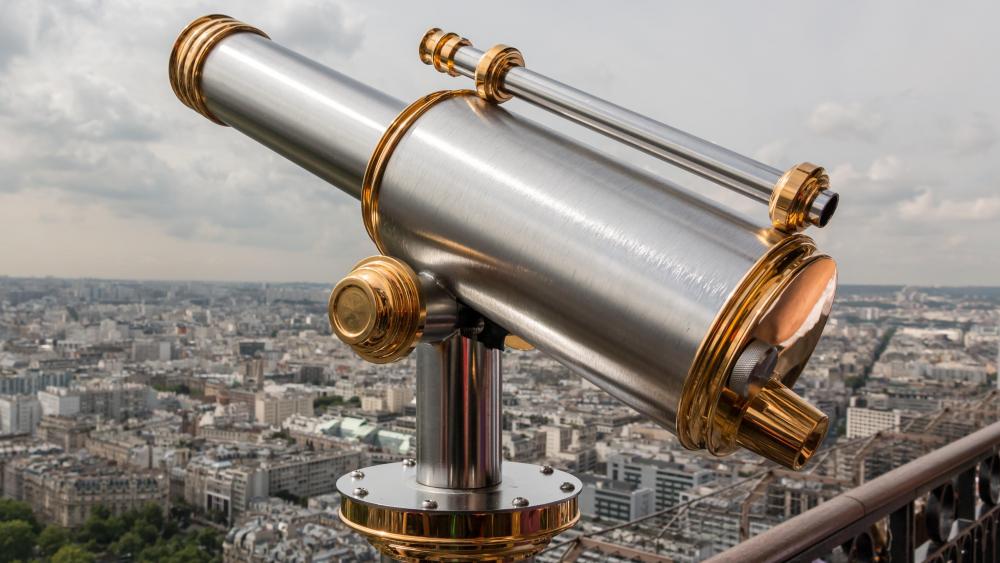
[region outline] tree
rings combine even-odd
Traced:
[[[137,535],[145,544],[153,544],[160,537],[160,530],[148,522],[139,520],[134,525],[130,533]]]
[[[163,528],[164,520],[163,510],[161,506],[155,503],[146,503],[138,512],[138,516],[139,520],[146,522],[158,530]]]
[[[133,531],[130,531],[121,536],[120,538],[109,546],[110,551],[120,556],[130,556],[134,558],[142,551],[147,544],[140,535]]]
[[[106,517],[102,517],[95,508],[80,529],[78,535],[78,541],[85,543],[92,542],[97,545],[105,545],[114,539],[109,529]]]
[[[93,555],[77,545],[70,544],[61,547],[52,558],[50,563],[95,563],[96,559]]]
[[[0,522],[4,522],[18,520],[25,522],[32,526],[33,530],[37,532],[40,529],[35,518],[30,506],[26,503],[6,498],[0,498]]]
[[[70,543],[70,534],[66,529],[55,525],[50,525],[45,527],[39,535],[36,542],[41,555],[48,557],[53,555],[63,546]]]
[[[194,538],[204,551],[211,553],[214,553],[220,551],[222,546],[222,539],[220,534],[217,530],[209,528],[203,528],[194,532]]]
[[[27,560],[32,556],[36,535],[31,524],[22,520],[13,520],[0,523],[0,563],[5,563],[20,560]]]

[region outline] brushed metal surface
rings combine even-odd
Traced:
[[[669,428],[674,428],[680,394],[691,362],[714,317],[747,271],[775,239],[773,232],[756,226],[679,187],[471,96],[444,101],[429,110],[404,137],[389,162],[381,189],[382,236],[391,255],[409,262],[417,271],[430,271],[460,300],[521,337],[634,408]],[[258,36],[238,33],[222,41],[206,59],[202,81],[210,110],[224,121],[357,198],[364,170],[374,146],[403,103]]]
[[[457,334],[435,344],[422,344],[417,347],[417,482],[427,486],[454,489],[475,489],[497,485],[501,480],[501,351],[487,347],[474,339]]]
[[[555,470],[549,474],[543,474],[537,465],[514,462],[505,462],[503,468],[503,480],[496,485],[474,490],[452,490],[423,485],[417,479],[417,470],[400,463],[385,464],[364,468],[362,479],[353,478],[350,473],[338,478],[336,485],[339,492],[355,501],[375,506],[398,509],[409,512],[442,512],[446,513],[519,511],[562,502],[577,496],[582,490],[582,481],[565,471]],[[514,499],[518,497],[528,499],[528,504],[524,506],[514,506]],[[438,505],[433,510],[424,507],[424,500],[434,500]],[[360,497],[353,492],[358,487],[364,487],[368,494]],[[564,491],[560,488],[563,483],[573,484],[573,490]]]
[[[383,132],[405,105],[400,101],[257,35],[241,33],[226,38],[216,46],[205,61],[202,78],[202,87],[210,111],[224,122],[355,197],[360,197],[361,182],[368,161]]]
[[[513,67],[505,75],[503,85],[505,90],[538,106],[684,169],[757,201],[767,204],[782,171],[696,136],[609,102],[538,73],[526,67]],[[454,67],[459,74],[471,78],[484,52],[470,45],[459,48],[454,57]]]
[[[462,301],[576,371],[621,400],[665,426],[673,429],[684,379],[699,346],[715,316],[749,268],[769,246],[771,234],[678,187],[623,164],[530,121],[470,96],[441,102],[426,113],[399,144],[386,170],[380,193],[381,234],[388,252],[423,270],[431,271]]]

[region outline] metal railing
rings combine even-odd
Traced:
[[[711,562],[808,561],[825,557],[838,547],[849,560],[908,562],[922,561],[945,562],[1000,561],[1000,506],[1000,422],[997,422],[842,494],[712,558]]]

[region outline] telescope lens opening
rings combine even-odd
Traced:
[[[836,211],[839,203],[839,194],[825,190],[818,193],[809,209],[809,221],[815,225],[821,228],[826,226],[832,218]]]

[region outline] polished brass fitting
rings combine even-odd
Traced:
[[[526,65],[523,56],[519,50],[499,43],[484,53],[477,64],[473,77],[476,85],[476,93],[483,99],[492,103],[503,103],[513,96],[503,88],[505,74],[513,67]],[[418,49],[420,60],[426,64],[431,65],[440,72],[455,76],[459,74],[455,69],[454,62],[455,53],[462,47],[472,45],[470,41],[454,33],[447,33],[438,28],[432,28],[423,35]]]
[[[512,98],[511,94],[504,89],[503,85],[505,76],[510,69],[517,66],[523,67],[525,63],[523,56],[516,48],[498,44],[487,51],[480,60],[475,71],[475,81],[477,94],[482,98],[492,103],[502,103]]]
[[[374,256],[363,260],[334,288],[329,299],[328,312],[330,323],[336,335],[364,359],[377,364],[390,363],[408,355],[422,336],[426,317],[426,308],[422,298],[417,274],[404,262],[387,256]]]
[[[455,76],[459,75],[454,68],[454,56],[456,51],[463,46],[471,46],[471,42],[455,33],[447,33],[437,28],[431,28],[422,38],[419,49],[419,55],[422,62],[431,65],[440,72]]]
[[[820,337],[832,303],[836,280],[836,265],[832,259],[818,252],[812,240],[800,233],[781,237],[772,230],[764,232],[778,241],[754,266],[720,312],[701,346],[685,381],[677,419],[677,435],[683,445],[691,449],[705,449],[717,456],[727,455],[741,446],[792,469],[798,469],[809,460],[825,437],[828,426],[828,418],[791,390]],[[750,377],[741,377],[741,361],[759,343],[776,349],[777,358],[762,353],[756,362],[767,367]]]
[[[797,471],[812,457],[826,436],[829,424],[828,417],[776,379],[770,379],[750,397],[737,432],[736,441],[740,446]]]
[[[774,227],[782,231],[792,233],[801,231],[810,225],[825,226],[836,210],[839,198],[837,194],[829,191],[830,179],[824,168],[808,162],[804,162],[791,168],[779,179],[774,188],[769,201],[769,214]]]
[[[265,33],[256,28],[224,15],[214,14],[198,18],[186,26],[174,43],[169,62],[168,69],[169,78],[172,89],[181,102],[217,124],[227,125],[208,110],[201,86],[202,68],[207,57],[218,43],[230,35],[241,32],[252,33],[270,39]]]

